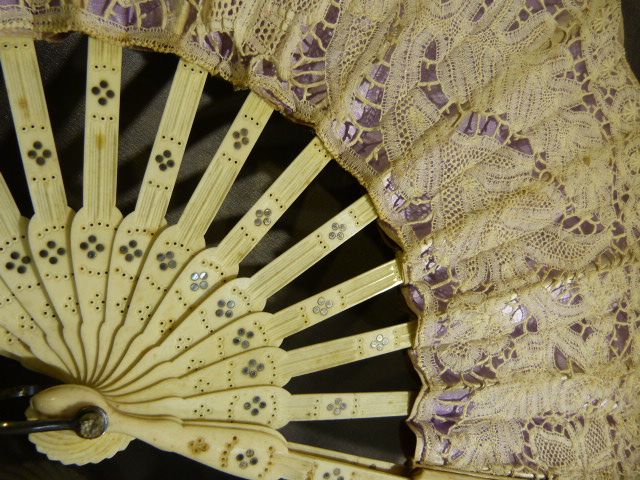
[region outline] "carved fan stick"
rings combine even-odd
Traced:
[[[359,231],[376,218],[376,213],[368,196],[364,196],[342,212],[324,224],[270,263],[250,278],[237,278],[225,284],[216,290],[179,324],[160,332],[159,340],[181,344],[182,348],[186,348],[210,334],[210,331],[230,323],[233,319],[250,312],[262,310],[268,297],[275,293]],[[144,348],[134,343],[129,350],[129,362],[122,362],[113,374],[113,381],[105,384],[101,387],[109,391],[125,384],[150,365],[139,354]]]
[[[80,379],[86,376],[86,364],[80,331],[81,316],[79,310],[70,254],[69,232],[74,213],[68,206],[52,132],[33,41],[29,39],[4,38],[0,41],[2,66],[24,167],[35,213],[28,225],[29,245],[42,282],[49,295],[51,302],[62,325],[65,342],[73,356]]]
[[[122,324],[126,315],[132,292],[139,277],[146,255],[155,235],[166,225],[165,214],[176,181],[178,170],[186,148],[186,142],[194,120],[199,100],[205,83],[206,73],[201,69],[180,60],[171,88],[152,150],[139,195],[135,210],[122,221],[118,229],[113,245],[114,253],[111,257],[105,320],[99,332],[99,342],[100,348],[97,364],[102,369],[94,375],[94,383],[103,372],[109,372],[111,367],[117,363],[120,356],[112,352],[114,334]]]

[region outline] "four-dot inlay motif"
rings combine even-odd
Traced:
[[[138,244],[135,240],[128,241],[128,245],[124,245],[120,246],[119,251],[125,258],[126,262],[132,262],[136,257],[140,258],[143,254],[143,252],[141,249],[137,248]]]
[[[207,272],[193,272],[190,277],[190,278],[193,283],[191,283],[190,288],[191,290],[196,291],[200,289],[204,290],[208,288],[209,284],[207,280],[208,276]]]
[[[32,146],[33,148],[28,151],[27,154],[28,157],[35,160],[36,163],[41,166],[45,164],[47,159],[52,157],[52,151],[48,149],[43,149],[43,144],[39,141],[35,141]]]
[[[331,478],[333,473],[334,478],[336,476],[335,480],[344,480],[344,476],[341,475],[341,471],[340,468],[336,468],[331,472],[325,472],[323,475],[323,479],[327,480]]]
[[[251,359],[248,363],[248,365],[241,370],[244,375],[248,375],[252,378],[256,378],[259,372],[264,370],[264,364],[258,362],[254,359]]]
[[[46,243],[46,249],[41,249],[39,252],[39,256],[42,258],[49,258],[49,263],[53,265],[58,263],[58,256],[64,256],[66,253],[66,249],[62,247],[57,247],[56,242],[51,240]]]
[[[31,258],[28,256],[23,256],[18,252],[13,251],[10,255],[12,261],[6,262],[5,267],[9,270],[17,269],[15,270],[19,273],[22,274],[26,273],[27,269],[26,265],[27,265],[31,262]]]
[[[244,328],[239,328],[237,331],[237,336],[233,340],[234,345],[240,345],[244,348],[248,348],[250,345],[249,339],[254,337],[254,331],[248,331]]]
[[[385,346],[389,343],[389,339],[380,334],[378,335],[377,335],[375,340],[371,342],[371,348],[374,348],[380,351],[384,349]]]
[[[173,168],[175,165],[175,161],[171,157],[172,155],[170,150],[164,150],[162,153],[155,156],[155,160],[160,165],[158,166],[161,171],[165,171],[169,168]]]
[[[236,460],[238,461],[238,465],[241,469],[245,469],[250,465],[256,465],[259,461],[253,449],[248,449],[242,453],[238,453],[236,456]]]
[[[333,401],[335,402],[330,403],[326,406],[328,411],[332,411],[335,415],[339,415],[347,408],[347,404],[343,402],[341,398],[337,398]]]
[[[270,215],[271,217],[272,211],[269,209],[263,209],[265,210],[258,209],[255,213],[256,217],[253,223],[257,226],[265,225],[269,225],[271,224],[271,220]]]
[[[251,402],[248,401],[244,403],[243,408],[249,412],[249,409],[252,416],[257,416],[261,410],[267,408],[267,403],[262,400],[260,396],[254,396]]]
[[[91,92],[93,95],[98,96],[98,103],[103,106],[107,104],[109,99],[113,99],[115,96],[115,92],[111,89],[109,89],[109,83],[105,80],[101,80],[97,86],[92,87]]]
[[[177,263],[174,259],[175,255],[172,251],[168,251],[165,253],[159,253],[156,257],[159,263],[159,268],[162,270],[167,270],[167,268],[176,269]]]
[[[248,129],[244,128],[234,131],[232,134],[233,138],[235,139],[234,146],[235,149],[240,149],[244,145],[249,144]]]
[[[220,299],[217,303],[218,308],[214,314],[218,317],[226,316],[225,317],[229,318],[233,317],[233,312],[232,310],[235,306],[235,302],[232,300],[227,301]]]
[[[326,300],[322,297],[320,297],[317,301],[317,305],[313,306],[313,311],[315,314],[319,314],[323,316],[327,315],[329,311],[333,306],[333,302],[330,300]]]
[[[346,225],[344,224],[340,224],[336,222],[335,221],[332,225],[332,230],[329,234],[329,239],[334,239],[343,240],[344,238],[344,233],[346,230]]]
[[[100,243],[97,243],[97,237],[94,235],[89,235],[86,241],[80,242],[80,248],[87,252],[87,257],[91,259],[95,258],[99,252],[103,252],[105,249],[104,245]]]

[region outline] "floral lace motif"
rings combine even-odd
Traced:
[[[408,302],[422,321],[412,357],[426,384],[410,420],[419,438],[416,462],[478,471],[586,478],[634,478],[640,472],[638,378],[640,191],[640,88],[625,62],[620,40],[620,8],[614,0],[452,0],[448,1],[400,0],[86,0],[0,0],[0,27],[4,32],[49,37],[76,29],[110,41],[174,52],[239,85],[251,87],[296,120],[312,124],[337,159],[368,188],[388,232],[403,247]]]

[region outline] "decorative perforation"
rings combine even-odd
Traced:
[[[205,418],[211,414],[212,413],[212,409],[208,407],[206,403],[201,403],[198,407],[198,408],[193,409],[193,414],[199,418]]]
[[[198,454],[206,452],[210,449],[210,447],[203,437],[199,437],[193,440],[188,443],[189,450],[194,454]]]

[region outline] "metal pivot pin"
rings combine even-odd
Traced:
[[[29,420],[25,421],[0,421],[0,435],[22,435],[42,432],[72,430],[80,437],[86,439],[95,439],[103,435],[106,431],[108,427],[108,416],[104,410],[95,406],[87,406],[80,409],[73,418],[64,419]],[[22,397],[31,395],[40,389],[36,387],[27,386],[8,389],[0,393],[0,399]]]

